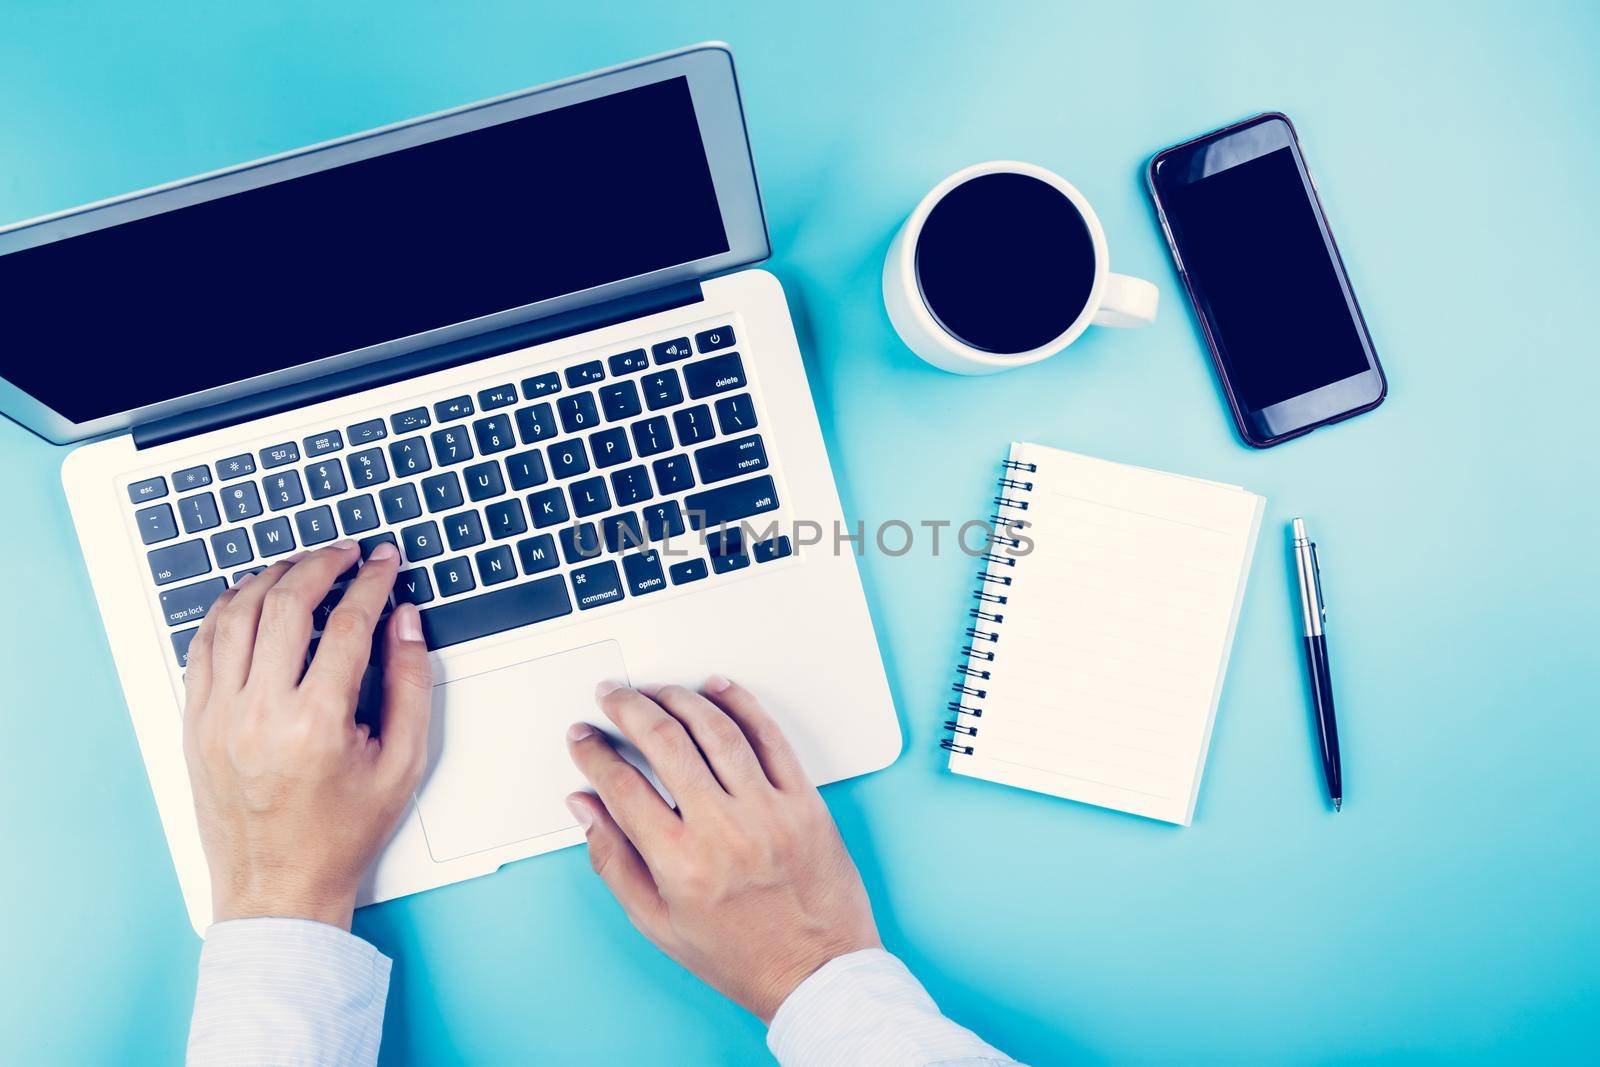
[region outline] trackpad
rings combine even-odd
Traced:
[[[571,828],[576,824],[563,801],[566,794],[589,787],[569,758],[564,738],[568,726],[581,719],[603,728],[617,744],[617,732],[595,705],[594,688],[600,680],[629,681],[620,647],[614,640],[603,642],[441,684],[434,688],[428,770],[416,798],[430,856],[441,862]],[[636,749],[618,744],[619,750],[635,764],[644,764]]]

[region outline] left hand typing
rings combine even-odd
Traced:
[[[360,877],[395,829],[424,770],[433,678],[415,606],[399,605],[386,624],[383,709],[378,737],[353,719],[377,624],[397,572],[398,556],[392,545],[380,545],[362,567],[329,617],[310,668],[305,668],[313,612],[337,579],[360,555],[348,540],[272,566],[225,591],[212,607],[189,648],[184,740],[200,831],[212,878],[214,920],[276,915],[306,918],[349,929]]]

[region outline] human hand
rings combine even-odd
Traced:
[[[796,986],[834,956],[881,945],[864,886],[826,807],[784,736],[753,695],[720,677],[711,678],[703,696],[675,685],[649,695],[605,681],[596,689],[599,706],[624,735],[638,747],[679,805],[674,812],[638,770],[621,758],[600,732],[585,723],[573,724],[567,735],[572,758],[599,794],[573,793],[566,802],[587,833],[591,862],[637,928],[665,953],[767,1023]]]
[[[184,742],[202,841],[211,873],[214,921],[257,916],[302,917],[349,929],[359,880],[401,818],[425,767],[432,676],[416,607],[402,604],[390,616],[385,637],[384,696],[378,737],[353,718],[377,623],[396,575],[399,556],[391,544],[376,547],[328,618],[311,666],[304,668],[312,627],[312,614],[337,579],[360,556],[355,541],[342,541],[247,577],[218,597],[191,643],[187,670]]]

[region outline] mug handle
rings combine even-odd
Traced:
[[[1154,321],[1159,301],[1159,290],[1153,283],[1136,277],[1114,273],[1107,273],[1101,303],[1092,320],[1095,325],[1118,327],[1136,327],[1148,325]]]

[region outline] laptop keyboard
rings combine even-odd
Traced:
[[[392,598],[418,605],[427,643],[436,649],[703,580],[788,556],[793,550],[787,536],[751,543],[736,521],[777,509],[778,497],[746,372],[731,326],[721,326],[561,367],[469,393],[415,402],[391,414],[130,482],[127,492],[179,668],[198,625],[221,591],[280,556],[348,537],[357,539],[364,559],[380,542],[394,543],[403,557]],[[320,629],[343,587],[337,587],[313,618]]]

